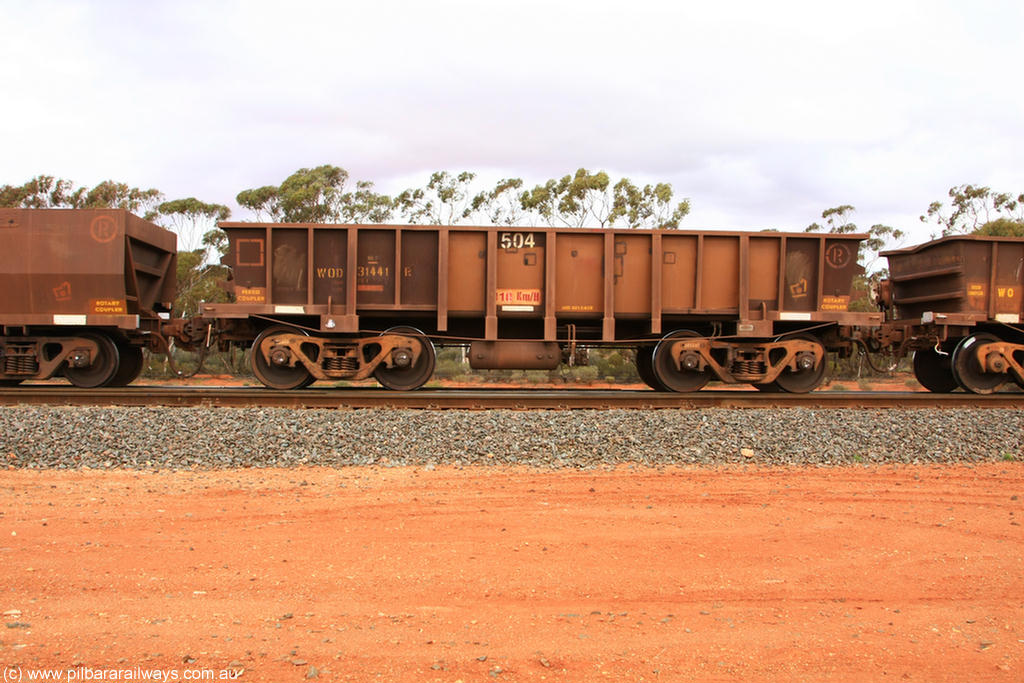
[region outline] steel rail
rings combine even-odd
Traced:
[[[498,408],[528,410],[605,409],[808,408],[894,409],[951,408],[1024,408],[1024,393],[1001,393],[982,396],[964,393],[938,394],[919,392],[856,392],[824,391],[801,394],[766,393],[744,390],[709,390],[686,394],[644,390],[444,389],[397,392],[373,388],[338,388],[283,391],[246,387],[179,387],[138,385],[122,388],[82,389],[57,385],[24,385],[0,390],[0,405],[129,406],[187,406],[358,409],[368,408],[443,409],[481,410]]]

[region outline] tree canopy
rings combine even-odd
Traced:
[[[215,246],[222,241],[223,232],[216,228],[216,222],[230,218],[231,210],[225,205],[203,202],[193,197],[160,203],[157,209],[158,213],[169,220],[179,237],[179,249],[183,251],[199,249],[200,243]]]
[[[432,174],[425,187],[405,190],[395,197],[393,204],[399,215],[410,223],[423,223],[441,225],[453,225],[467,219],[480,208],[471,195],[470,187],[472,182],[476,177],[475,173],[464,171],[454,176],[446,171],[440,171]]]
[[[338,166],[325,165],[300,169],[278,184],[242,190],[236,197],[237,203],[253,212],[258,220],[297,222],[387,223],[393,221],[416,224],[454,225],[467,223],[505,225],[547,224],[553,226],[578,227],[676,228],[690,210],[690,200],[675,202],[672,185],[659,183],[636,186],[626,177],[614,183],[607,172],[578,169],[572,174],[550,179],[529,189],[521,178],[503,178],[490,189],[476,190],[477,174],[469,171],[432,173],[424,186],[409,188],[392,197],[378,192],[371,181],[356,181],[354,191],[347,190],[350,174]]]
[[[1011,237],[1024,237],[1024,220],[1015,220],[1003,217],[988,222],[979,227],[973,234],[988,236]]]
[[[110,180],[103,181],[92,187],[76,187],[73,181],[40,174],[19,186],[6,185],[0,186],[0,206],[24,208],[114,208],[125,209],[152,221],[158,216],[156,205],[162,200],[163,194],[155,189],[142,189]]]
[[[345,192],[350,175],[345,169],[331,165],[322,165],[314,168],[302,168],[291,174],[279,186],[269,185],[241,191],[236,197],[238,204],[253,211],[259,220],[318,223],[338,223],[387,222],[393,214],[393,200],[385,195],[381,195],[373,191],[373,183],[369,181],[358,181],[353,192]]]
[[[985,186],[969,184],[949,188],[950,206],[946,206],[940,201],[933,201],[919,220],[923,222],[933,222],[942,228],[942,236],[971,233],[978,234],[986,225],[995,224],[990,230],[1001,230],[1012,229],[1012,224],[1024,223],[1024,193],[996,192]]]
[[[687,198],[673,206],[673,190],[670,184],[662,183],[637,187],[626,177],[612,185],[610,176],[604,171],[593,172],[581,167],[573,174],[550,180],[520,195],[520,204],[524,211],[533,213],[546,223],[553,226],[580,227],[584,226],[677,229],[681,220],[690,212],[690,202]]]

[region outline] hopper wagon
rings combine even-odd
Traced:
[[[133,381],[143,369],[143,348],[159,349],[160,333],[169,316],[176,289],[176,235],[123,210],[45,210],[0,208],[0,385],[13,386],[27,379],[46,379],[61,375],[78,387],[119,386]]]
[[[588,347],[632,348],[640,377],[657,390],[694,391],[713,379],[729,383],[751,383],[763,390],[810,391],[822,382],[827,352],[849,353],[852,328],[880,323],[881,313],[850,311],[855,277],[863,271],[856,258],[863,235],[828,235],[803,233],[531,228],[399,225],[341,225],[222,222],[230,247],[221,262],[230,267],[232,302],[203,304],[200,314],[204,323],[213,325],[220,341],[251,346],[253,372],[265,385],[279,389],[299,388],[317,380],[375,378],[388,389],[409,390],[422,386],[433,373],[436,345],[466,345],[470,366],[479,369],[550,369],[584,360]]]
[[[880,345],[894,349],[897,357],[912,353],[915,376],[924,387],[935,392],[948,392],[960,388],[973,393],[990,394],[1009,382],[1024,388],[1024,261],[1024,238],[964,235],[947,237],[903,249],[883,252],[889,263],[889,278],[883,284],[879,297],[886,311],[886,320],[878,331]]]

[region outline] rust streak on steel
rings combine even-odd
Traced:
[[[499,408],[526,410],[611,409],[811,408],[889,409],[894,408],[1020,408],[1024,403],[1024,393],[1003,393],[981,396],[963,393],[941,394],[918,392],[814,392],[806,394],[775,394],[747,391],[716,390],[684,394],[636,390],[538,390],[474,389],[424,390],[404,393],[370,388],[279,391],[255,388],[136,386],[124,388],[82,389],[49,385],[0,389],[0,405],[34,404],[41,405],[183,406],[357,409],[361,408],[454,409],[477,410]]]

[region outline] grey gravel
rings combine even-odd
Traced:
[[[644,465],[833,465],[863,463],[950,463],[1024,459],[1024,411],[995,409],[924,410],[768,409],[527,411],[333,410],[17,406],[0,408],[0,467],[33,468],[124,468],[157,469],[375,465],[379,466],[494,465],[518,464],[546,468],[592,468],[628,463]]]

